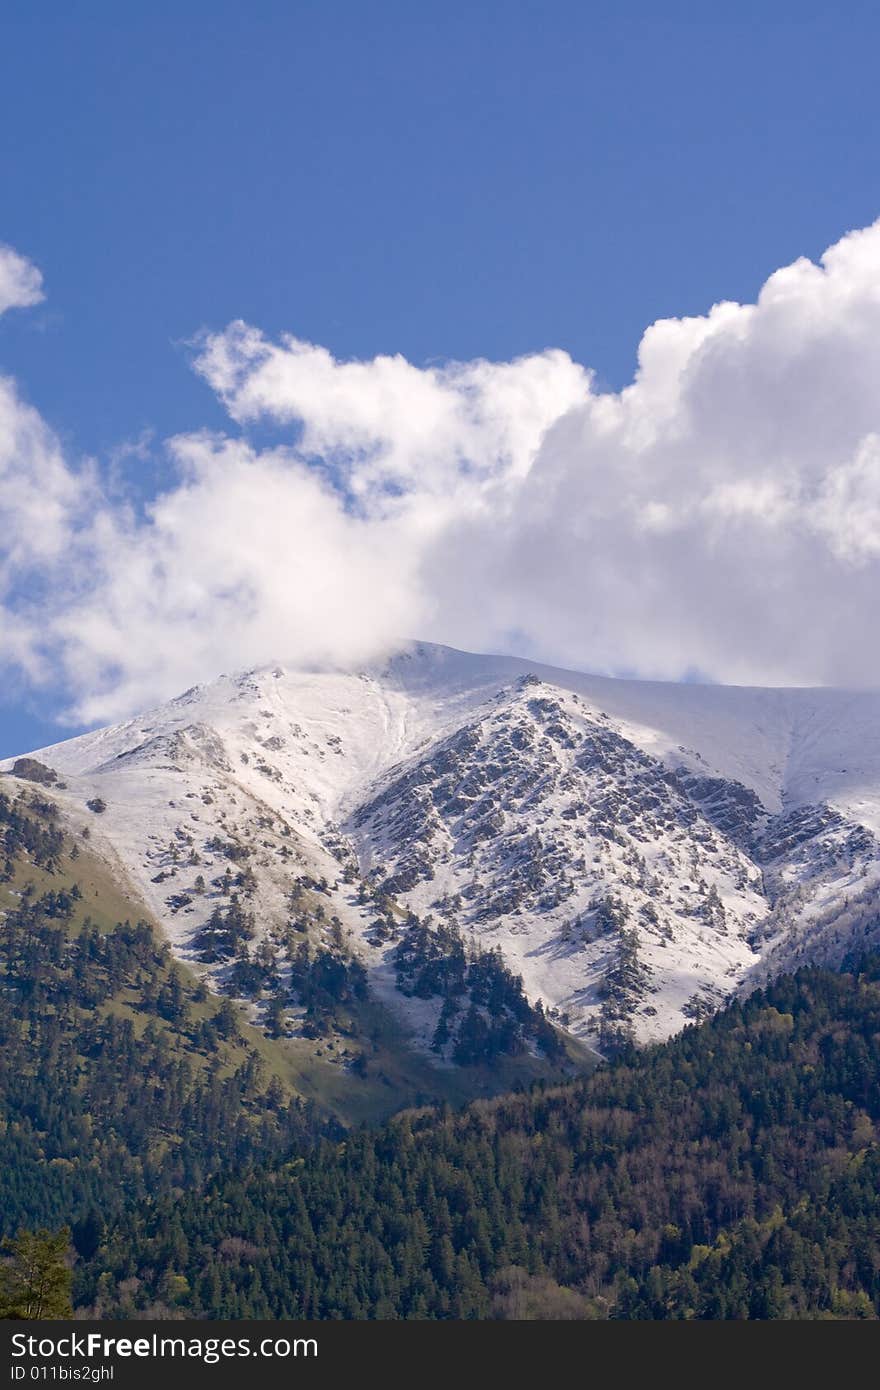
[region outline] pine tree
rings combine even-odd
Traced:
[[[8,1257],[0,1265],[0,1319],[40,1320],[72,1317],[71,1274],[67,1261],[71,1233],[68,1227],[64,1227],[55,1232],[42,1228],[34,1232],[22,1230],[15,1239],[4,1240],[2,1248]]]

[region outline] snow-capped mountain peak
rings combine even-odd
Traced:
[[[292,882],[323,882],[328,905],[311,926],[361,958],[376,993],[401,1011],[423,1042],[436,1038],[438,1000],[413,997],[401,983],[399,944],[406,922],[453,929],[472,951],[494,950],[561,1024],[609,1049],[623,1038],[661,1038],[769,972],[806,959],[835,959],[872,937],[878,923],[873,901],[880,875],[880,694],[829,690],[768,690],[617,680],[558,670],[516,658],[479,656],[411,642],[380,666],[362,671],[300,671],[272,665],[198,686],[135,719],[30,754],[58,776],[52,791],[71,825],[84,828],[145,901],[183,958],[198,960],[200,933],[219,904],[230,902],[232,865],[254,922],[253,942],[281,943],[290,921]]]

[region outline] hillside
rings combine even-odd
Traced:
[[[213,993],[186,964],[176,961],[139,900],[122,891],[88,837],[64,833],[56,806],[44,787],[18,777],[0,779],[0,1237],[37,1222],[82,1224],[96,1210],[108,1221],[125,1201],[140,1201],[181,1186],[198,1189],[213,1172],[299,1153],[321,1134],[340,1134],[351,1124],[378,1120],[406,1105],[444,1099],[455,1104],[539,1077],[565,1075],[570,1065],[550,1066],[532,1058],[502,1059],[495,1069],[473,1064],[440,1072],[408,1046],[393,1018],[375,1001],[313,995],[318,1023],[328,1020],[343,1045],[329,1057],[325,1026],[314,1028],[312,1038],[291,1038],[251,1025],[245,1007]]]
[[[123,898],[85,842],[74,842],[60,832],[52,803],[25,790],[13,798],[0,788],[0,839],[6,852],[0,892],[0,1221],[3,1236],[24,1225],[111,1219],[127,1203],[200,1183],[218,1169],[296,1152],[320,1134],[339,1132],[326,1105],[319,1110],[294,1089],[271,1042],[245,1022],[230,1000],[217,1000],[171,953],[148,922],[134,915],[137,904]]]

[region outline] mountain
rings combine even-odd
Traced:
[[[389,1009],[439,1068],[511,1054],[549,1055],[560,1043],[548,1020],[608,1055],[630,1040],[657,1041],[785,970],[804,963],[838,964],[880,938],[880,693],[816,689],[768,690],[600,678],[506,657],[478,656],[413,642],[373,669],[355,672],[262,668],[195,688],[137,718],[7,761],[5,772],[46,786],[68,831],[80,835],[163,927],[175,956],[205,972],[210,984],[247,1000],[252,1019],[281,1035],[319,1038],[324,1058],[350,1067],[351,1056],[321,1001],[360,991]]]

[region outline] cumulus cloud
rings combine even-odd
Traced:
[[[364,662],[389,645],[411,620],[415,548],[406,545],[380,521],[368,524],[346,513],[332,487],[285,450],[257,453],[244,443],[206,434],[173,440],[171,448],[180,473],[179,485],[154,501],[146,521],[112,507],[102,510],[77,545],[94,569],[90,586],[57,615],[53,630],[69,679],[78,693],[77,714],[90,721],[112,717],[223,671],[274,660],[335,665]]]
[[[435,497],[505,477],[520,479],[528,474],[547,428],[559,417],[589,397],[591,375],[558,350],[499,364],[482,361],[418,369],[400,356],[380,356],[368,362],[339,362],[325,349],[286,335],[277,345],[239,321],[220,334],[205,336],[195,366],[220,397],[234,420],[242,425],[266,417],[301,427],[300,453],[334,468],[369,510],[390,509],[390,500],[401,491]]]
[[[880,223],[844,237],[815,264],[804,258],[770,276],[754,305],[717,304],[705,316],[656,322],[643,334],[634,381],[620,392],[600,391],[591,372],[557,350],[502,363],[475,362],[419,367],[398,356],[349,363],[290,335],[274,341],[242,322],[200,339],[193,366],[224,402],[233,423],[229,436],[194,433],[168,442],[178,480],[144,512],[127,508],[95,471],[66,464],[52,435],[7,382],[0,397],[0,469],[15,482],[4,505],[7,651],[36,678],[48,671],[68,689],[77,718],[112,718],[222,670],[269,660],[359,663],[389,648],[399,635],[423,636],[479,650],[508,650],[582,668],[672,678],[694,671],[715,680],[767,684],[880,684],[880,652],[873,640],[880,585]],[[247,439],[250,426],[267,420],[282,430],[283,446],[259,449]],[[50,499],[44,528],[31,518],[36,497]]]
[[[41,272],[31,262],[8,246],[0,244],[0,315],[10,308],[31,306],[43,300],[42,279]]]
[[[387,511],[386,485],[394,485],[393,509],[427,533],[419,573],[426,613],[421,630],[472,647],[512,647],[574,665],[674,678],[695,670],[717,680],[763,683],[877,683],[880,657],[862,637],[872,627],[880,583],[880,223],[841,239],[816,265],[804,258],[770,276],[755,305],[720,303],[704,316],[655,322],[642,337],[635,381],[620,393],[598,392],[591,374],[557,351],[503,365],[479,362],[420,371],[397,357],[350,365],[292,337],[275,344],[240,323],[206,340],[196,365],[241,425],[262,418],[300,425],[300,447],[351,474],[366,510]]]

